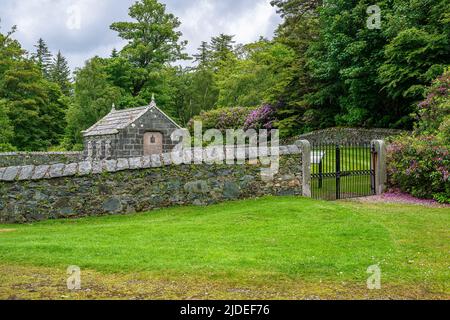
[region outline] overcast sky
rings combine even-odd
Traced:
[[[111,22],[128,20],[128,9],[136,0],[0,0],[0,14],[2,31],[6,32],[12,25],[17,25],[18,30],[15,36],[28,51],[32,51],[35,43],[41,37],[46,41],[53,53],[59,50],[68,58],[72,70],[83,65],[85,60],[97,55],[105,57],[109,55],[113,48],[119,49],[124,45],[114,31],[109,30]],[[183,38],[189,41],[187,52],[192,54],[202,41],[208,41],[213,36],[223,33],[236,35],[235,40],[240,43],[246,43],[256,40],[261,36],[272,38],[274,30],[281,20],[268,0],[159,0],[167,5],[167,11],[172,13],[179,17],[182,23],[180,30],[183,34]]]

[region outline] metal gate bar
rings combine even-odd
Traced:
[[[375,173],[374,166],[376,159],[376,155],[375,146],[365,143],[350,143],[337,145],[325,144],[316,144],[311,146],[311,187],[312,197],[317,199],[334,200],[375,195]]]

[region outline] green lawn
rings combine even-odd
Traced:
[[[27,225],[0,225],[0,265],[63,269],[70,265],[78,265],[82,269],[108,274],[144,273],[151,277],[193,278],[201,276],[209,280],[220,279],[247,283],[251,279],[269,284],[279,281],[300,281],[308,283],[348,283],[364,286],[367,278],[366,270],[370,265],[379,264],[383,272],[383,284],[425,288],[434,292],[449,294],[449,241],[450,209],[428,208],[411,205],[381,204],[366,204],[351,202],[326,202],[294,197],[269,197],[263,199],[232,202],[206,207],[183,207],[160,210],[145,214],[51,221]],[[0,277],[6,277],[0,269]]]

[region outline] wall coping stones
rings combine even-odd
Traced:
[[[38,180],[43,179],[46,175],[50,167],[49,165],[42,165],[35,167],[34,173],[32,177],[32,180]]]
[[[66,164],[62,163],[45,165],[39,165],[13,166],[4,168],[0,168],[0,181],[8,182],[30,180],[50,179],[75,176],[85,176],[91,174],[100,174],[104,172],[115,172],[127,170],[134,170],[154,168],[173,165],[177,163],[172,157],[172,153],[164,153],[166,154],[131,158],[125,158],[114,160],[92,161],[84,161]],[[245,162],[246,159],[250,162],[258,157],[267,157],[271,156],[271,148],[259,149],[240,146],[233,148],[229,146],[224,146],[223,161],[227,160],[233,156],[235,160]],[[211,147],[200,150],[196,149],[186,149],[182,151],[182,163],[187,164],[198,164],[202,163],[200,157],[201,154],[206,164],[214,163],[220,158],[216,153],[212,152],[218,147]],[[286,146],[280,146],[279,155],[302,154],[301,148],[295,145],[290,145]],[[66,153],[54,153],[57,154],[68,154]]]
[[[80,162],[78,166],[78,175],[82,176],[87,175],[89,175],[92,171],[92,163],[88,161],[82,161],[84,162]]]
[[[152,168],[159,167],[161,167],[162,166],[161,157],[160,155],[152,155],[151,158],[151,164]]]
[[[103,169],[107,171],[108,172],[115,172],[117,168],[117,160],[104,160],[102,164]]]
[[[63,175],[64,177],[71,176],[75,175],[77,173],[78,167],[78,163],[73,163],[66,165],[63,171]]]
[[[91,162],[92,166],[92,174],[99,174],[103,172],[103,162],[101,161],[93,161]]]
[[[167,166],[171,165],[172,163],[173,165],[172,159],[172,155],[169,153],[165,153],[167,154],[162,154],[161,159],[162,157],[162,163]]]
[[[137,158],[130,158],[129,161],[129,168],[133,170],[136,169],[141,169],[143,165],[143,158],[139,157]]]
[[[142,169],[147,169],[152,167],[152,160],[151,156],[145,156],[143,157],[142,158]]]
[[[128,159],[122,158],[117,160],[117,166],[116,171],[122,171],[130,169],[130,167]]]
[[[20,167],[14,167],[10,167],[6,168],[5,172],[3,173],[2,180],[5,181],[14,181],[19,173]]]
[[[65,168],[65,165],[63,164],[54,164],[56,165],[52,165],[49,170],[48,175],[49,178],[58,178],[63,176],[63,172]]]
[[[27,165],[29,166],[22,166],[20,172],[18,179],[19,180],[29,180],[32,178],[34,169],[35,169],[35,166],[31,165]]]

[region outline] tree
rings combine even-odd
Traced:
[[[112,58],[117,58],[119,57],[119,53],[116,48],[113,48],[113,49],[110,56]]]
[[[50,68],[50,80],[55,83],[58,84],[64,94],[67,96],[70,94],[71,84],[71,72],[69,68],[68,63],[65,57],[64,57],[59,50],[58,53],[54,59],[52,64]]]
[[[129,42],[122,51],[123,55],[138,68],[150,68],[159,67],[166,63],[187,58],[183,51],[187,42],[180,40],[182,33],[176,30],[181,24],[179,20],[172,14],[166,13],[166,6],[155,0],[140,0],[130,7],[129,16],[136,21],[130,22],[116,22],[111,25],[111,29],[118,32],[120,37]]]
[[[0,34],[0,99],[2,99],[2,108],[7,114],[9,126],[13,128],[13,137],[10,141],[12,145],[20,150],[27,150],[34,151],[45,150],[51,146],[58,144],[61,135],[65,125],[64,114],[67,104],[66,100],[57,86],[44,78],[41,70],[35,61],[27,57],[26,53],[21,47],[18,41],[12,39],[11,35],[15,32],[15,28],[5,35]]]
[[[446,1],[427,1],[423,2],[403,0],[393,1],[382,1],[378,3],[383,13],[382,28],[373,30],[367,28],[367,8],[371,3],[367,1],[349,1],[329,0],[320,10],[320,31],[318,39],[308,48],[308,64],[318,89],[308,97],[310,102],[319,115],[324,115],[330,124],[353,126],[378,127],[411,128],[413,120],[410,115],[415,109],[416,102],[423,96],[424,86],[441,73],[449,58],[448,26],[442,23],[445,19]]]
[[[250,107],[256,107],[264,103],[277,103],[280,96],[284,91],[285,87],[292,81],[292,71],[290,67],[295,57],[293,50],[282,44],[278,43],[273,43],[263,39],[257,42],[245,45],[243,48],[244,55],[247,59],[237,59],[229,61],[226,67],[220,69],[216,77],[218,87],[220,91],[217,105],[221,107],[231,107],[235,106]]]
[[[8,116],[7,101],[2,99],[0,101],[0,152],[6,152],[15,150],[11,143],[14,135],[13,127],[10,120]]]
[[[172,14],[166,12],[166,6],[155,0],[138,0],[129,10],[129,14],[133,21],[129,22],[116,22],[111,25],[111,29],[118,32],[120,37],[128,42],[118,56],[112,58],[110,67],[111,81],[122,89],[121,107],[134,107],[148,104],[153,93],[157,95],[157,100],[162,109],[168,113],[174,112],[173,94],[175,89],[170,86],[171,78],[174,73],[168,63],[189,58],[183,51],[188,42],[180,40],[183,33],[176,30],[180,25],[180,21]]]
[[[396,2],[391,11],[386,12],[389,23],[384,30],[384,33],[389,40],[389,44],[384,47],[385,62],[379,67],[379,80],[387,94],[393,99],[399,99],[410,105],[422,99],[427,86],[439,75],[443,73],[450,60],[450,29],[449,25],[450,19],[450,4],[446,1],[440,0],[408,1],[404,0]]]
[[[40,38],[37,43],[34,47],[36,48],[36,51],[32,56],[46,79],[49,79],[50,77],[52,62],[52,55],[47,45],[44,40]]]
[[[213,109],[216,105],[218,94],[218,89],[215,84],[214,74],[209,68],[204,67],[193,70],[187,68],[183,69],[179,68],[173,78],[172,84],[175,88],[174,96],[176,115],[180,122],[183,126],[187,125],[190,119],[204,111]]]
[[[197,49],[198,53],[193,55],[194,59],[194,62],[197,63],[199,68],[206,67],[208,66],[211,61],[211,57],[212,53],[209,45],[207,41],[202,41],[200,47]]]
[[[234,35],[219,34],[221,35],[212,38],[210,46],[212,53],[212,59],[215,66],[219,65],[228,60],[230,56],[234,56],[233,50],[233,46],[235,42],[233,39]]]
[[[75,74],[74,97],[66,116],[67,125],[63,144],[66,149],[82,149],[82,131],[90,127],[103,117],[110,112],[112,105],[120,100],[120,89],[114,86],[109,82],[104,60],[100,58],[96,57],[86,62],[84,68],[76,70]]]

